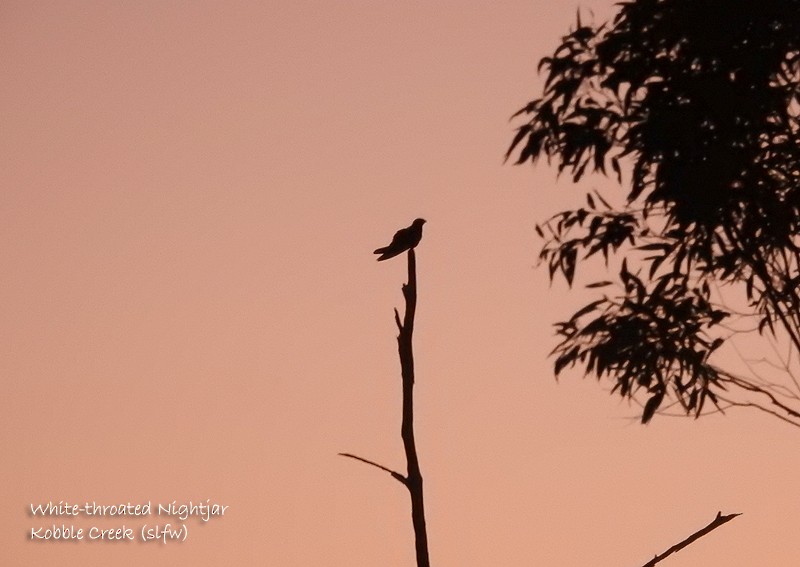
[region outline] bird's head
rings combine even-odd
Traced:
[[[421,218],[418,218],[413,221],[412,226],[419,227],[426,223],[426,220]]]

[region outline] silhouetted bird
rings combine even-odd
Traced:
[[[388,246],[374,250],[374,253],[382,255],[376,260],[381,261],[394,257],[417,246],[421,239],[422,235],[422,227],[426,220],[417,217],[409,227],[398,230],[395,234],[391,242]]]

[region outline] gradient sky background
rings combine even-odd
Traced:
[[[549,169],[502,165],[502,157],[514,131],[507,118],[542,88],[535,66],[574,22],[577,4],[550,0],[478,1],[206,2],[6,1],[0,3],[0,347],[4,392],[0,399],[0,557],[7,566],[414,565],[408,496],[398,482],[370,467],[336,456],[346,450],[401,470],[400,385],[392,307],[401,306],[405,261],[377,264],[371,252],[418,215],[429,220],[418,254],[417,439],[425,483],[431,559],[435,566],[638,566],[710,521],[718,510],[745,514],[663,563],[666,567],[795,565],[800,557],[800,494],[797,490],[800,432],[773,419],[742,411],[696,420],[658,417],[646,428],[635,422],[636,408],[607,395],[607,388],[572,374],[556,384],[547,354],[555,343],[551,324],[590,296],[548,283],[545,269],[535,270],[535,222],[583,198]],[[210,499],[231,506],[225,517],[203,526],[189,520],[189,538],[184,544],[30,543],[29,503],[60,499],[105,503]],[[581,2],[601,20],[612,13],[611,2]],[[138,519],[97,524],[141,526]]]

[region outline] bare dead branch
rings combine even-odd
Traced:
[[[406,305],[402,326],[396,311],[396,319],[400,331],[397,338],[399,356],[401,364],[402,388],[403,393],[401,435],[407,462],[406,486],[410,493],[412,513],[412,521],[414,529],[417,567],[429,567],[430,563],[427,540],[427,531],[424,511],[423,482],[416,448],[414,431],[413,392],[415,378],[413,352],[413,334],[417,297],[415,252],[413,248],[408,251],[408,283],[403,285],[402,289]]]
[[[410,496],[412,521],[414,532],[417,567],[430,567],[425,516],[424,512],[423,483],[415,442],[413,411],[414,366],[412,341],[417,298],[415,253],[412,245],[408,250],[408,282],[402,285],[402,291],[405,301],[405,312],[402,322],[398,309],[394,308],[394,319],[399,332],[397,337],[398,351],[401,366],[402,404],[401,436],[407,463],[407,475],[402,474],[378,463],[350,453],[339,453],[339,455],[365,463],[388,473],[407,488]]]

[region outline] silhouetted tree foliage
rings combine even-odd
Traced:
[[[610,253],[624,257],[616,294],[607,292],[612,282],[590,284],[608,293],[555,326],[561,341],[554,351],[556,373],[578,364],[598,377],[611,376],[623,397],[646,391],[642,420],[646,422],[668,401],[699,417],[708,399],[721,409],[733,405],[753,405],[793,423],[800,424],[800,387],[792,374],[793,389],[726,371],[712,362],[711,355],[734,333],[725,318],[754,318],[752,328],[773,340],[785,333],[794,348],[800,350],[800,120],[800,0],[637,0],[624,3],[613,21],[597,26],[578,22],[551,57],[543,58],[539,66],[547,71],[544,93],[513,115],[528,120],[519,127],[506,156],[519,164],[544,157],[577,182],[587,172],[612,173],[628,193],[624,205],[613,207],[596,191],[586,195],[586,206],[556,214],[536,230],[545,241],[539,259],[548,265],[551,279],[561,273],[571,287],[578,263],[599,253],[608,261]],[[744,313],[725,305],[719,290],[736,284],[744,290]]]

